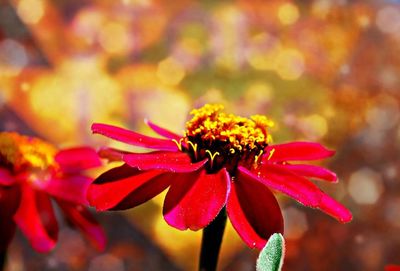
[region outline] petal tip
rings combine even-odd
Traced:
[[[31,244],[34,250],[35,250],[40,253],[48,253],[52,251],[55,247],[56,245],[56,241],[54,240],[49,240],[43,241],[45,240],[40,240],[34,239],[36,240],[31,240]]]
[[[340,223],[346,224],[347,223],[351,222],[353,220],[353,216],[351,212],[349,210],[348,213],[345,215],[339,218]]]
[[[327,149],[327,153],[328,157],[331,157],[335,155],[336,154],[336,150],[331,150]]]
[[[170,226],[179,230],[184,231],[188,229],[190,228],[185,225],[181,223],[177,223],[171,216],[170,218],[167,212],[165,215],[164,213],[164,219],[166,223]]]

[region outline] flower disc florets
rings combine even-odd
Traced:
[[[216,171],[225,166],[232,173],[236,168],[239,163],[248,167],[253,165],[257,165],[257,160],[262,154],[264,149],[271,141],[271,137],[267,131],[267,128],[273,126],[273,122],[264,116],[256,115],[246,118],[222,112],[223,106],[206,104],[206,105],[198,109],[193,110],[190,114],[194,117],[186,123],[186,129],[183,140],[186,146],[186,150],[191,154],[193,161],[198,161],[208,157],[210,162],[208,164],[207,171]]]
[[[0,132],[0,165],[7,167],[12,171],[18,171],[27,168],[31,169],[44,170],[50,167],[55,167],[56,165],[54,157],[56,150],[52,145],[46,143],[39,139],[20,135],[13,132]]]

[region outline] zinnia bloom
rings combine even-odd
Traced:
[[[102,229],[83,205],[87,205],[86,195],[87,189],[92,179],[82,174],[82,170],[99,166],[101,162],[97,154],[93,149],[86,147],[72,148],[58,151],[51,145],[39,139],[20,135],[12,132],[0,132],[0,210],[1,228],[0,237],[0,250],[5,251],[11,240],[17,226],[27,238],[34,249],[39,252],[48,252],[56,245],[58,233],[58,224],[52,202],[56,203],[70,224],[80,229],[96,248],[102,250],[105,245],[105,236]]]
[[[249,247],[262,248],[270,236],[276,232],[283,233],[283,220],[281,210],[271,190],[282,192],[307,206],[320,209],[343,223],[352,220],[352,214],[342,205],[321,191],[316,185],[309,181],[307,177],[316,178],[336,183],[338,177],[332,172],[319,166],[302,164],[293,164],[292,161],[316,160],[332,156],[334,152],[327,149],[317,143],[304,142],[270,145],[271,138],[267,130],[273,123],[264,116],[254,115],[250,119],[223,113],[221,105],[206,105],[203,107],[192,111],[193,118],[187,122],[183,137],[147,121],[148,126],[164,138],[149,137],[131,131],[105,124],[93,124],[92,131],[122,142],[155,150],[147,153],[136,153],[107,148],[100,151],[100,155],[111,160],[123,161],[124,165],[112,169],[102,174],[93,182],[88,191],[89,202],[99,210],[120,210],[134,207],[152,198],[169,187],[163,206],[163,215],[168,224],[180,230],[198,230],[207,226],[224,207],[233,226]]]

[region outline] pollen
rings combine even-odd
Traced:
[[[244,150],[251,151],[267,145],[271,141],[271,137],[267,130],[274,125],[273,121],[264,116],[258,115],[254,115],[249,118],[246,118],[222,112],[224,108],[221,104],[207,104],[200,108],[194,110],[190,113],[194,117],[186,123],[185,137],[189,140],[195,142],[202,141],[203,145],[213,145],[217,143],[223,144],[226,149],[231,153],[240,152]]]
[[[12,170],[19,170],[27,167],[30,168],[43,170],[51,166],[55,166],[56,164],[54,160],[56,149],[51,145],[39,139],[20,135],[14,132],[0,132],[0,164],[11,167]]]

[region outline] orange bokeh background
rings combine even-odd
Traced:
[[[295,1],[283,0],[261,1],[190,1],[123,0],[113,1],[87,0],[83,1],[14,0],[0,2],[0,128],[35,134],[61,147],[83,144],[99,146],[130,147],[91,135],[90,126],[92,122],[104,122],[151,134],[142,119],[147,118],[178,133],[182,131],[190,109],[208,103],[223,103],[227,111],[240,115],[263,114],[274,120],[277,125],[271,132],[276,143],[297,140],[319,141],[337,151],[337,155],[324,164],[336,171],[340,179],[339,185],[317,183],[352,210],[354,218],[350,224],[342,225],[317,211],[307,209],[283,196],[279,200],[285,216],[287,251],[284,270],[382,270],[386,263],[399,263],[400,195],[399,163],[400,137],[400,4],[396,1],[333,1],[325,0]],[[168,226],[161,217],[163,194],[148,203],[133,210],[111,214],[97,214],[108,229],[110,244],[106,252],[99,254],[91,250],[77,234],[65,228],[61,235],[60,244],[51,255],[36,255],[24,249],[24,241],[18,237],[11,247],[8,270],[95,270],[100,266],[105,270],[161,270],[157,265],[142,267],[146,260],[171,264],[171,270],[196,270],[201,232],[181,232]],[[222,248],[220,270],[254,270],[257,252],[247,249],[229,224]],[[122,230],[120,223],[127,223],[150,243],[125,242],[114,233]],[[158,250],[147,249],[148,244],[153,244]],[[103,169],[91,173],[96,176]]]

